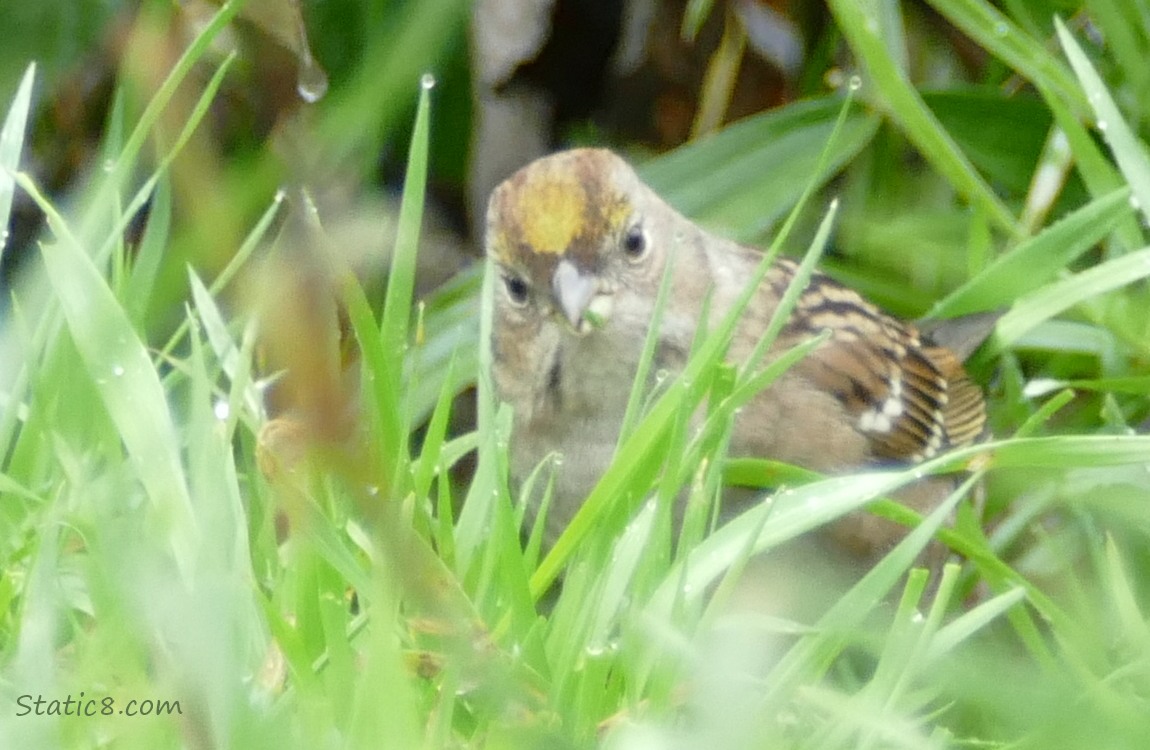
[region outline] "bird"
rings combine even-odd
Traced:
[[[611,462],[665,269],[674,248],[669,295],[661,317],[651,373],[675,375],[684,369],[708,299],[710,321],[718,321],[733,306],[763,260],[762,251],[708,231],[683,216],[646,185],[627,161],[607,148],[577,148],[538,158],[508,177],[490,193],[485,220],[485,253],[495,272],[491,348],[494,393],[513,410],[509,463],[512,483],[518,487],[547,456],[559,454],[544,538],[553,541],[568,523]],[[968,376],[958,355],[919,333],[915,326],[887,314],[854,291],[816,270],[810,278],[767,355],[768,359],[827,330],[829,338],[741,408],[735,421],[727,454],[772,459],[823,473],[839,473],[879,466],[913,464],[984,437],[986,416],[982,391]],[[726,357],[740,365],[756,346],[799,266],[792,259],[776,258],[738,319]],[[861,556],[889,548],[903,532],[892,523],[863,513],[844,518],[833,533]],[[932,485],[929,491],[908,491],[909,502],[924,511],[947,495]]]

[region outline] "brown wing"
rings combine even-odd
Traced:
[[[832,339],[796,366],[821,388],[838,395],[845,408],[855,419],[855,428],[869,439],[874,459],[912,462],[927,459],[947,449],[968,444],[982,436],[985,425],[985,410],[981,390],[970,381],[957,357],[947,349],[924,342],[914,327],[886,315],[853,291],[824,276],[816,275],[800,298],[787,330],[788,336],[813,334],[828,328],[833,331]]]

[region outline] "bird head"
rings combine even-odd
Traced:
[[[514,174],[494,189],[488,206],[486,252],[499,272],[500,304],[507,308],[552,313],[566,321],[571,331],[581,335],[607,325],[618,293],[650,276],[654,242],[646,219],[655,198],[627,163],[610,151],[599,149],[578,149],[559,153],[534,161]]]

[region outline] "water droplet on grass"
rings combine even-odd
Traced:
[[[301,54],[300,67],[297,82],[297,91],[302,100],[308,103],[314,103],[324,96],[329,85],[326,73],[315,61],[309,53]]]
[[[328,88],[328,81],[327,74],[314,58],[309,43],[306,26],[299,5],[299,0],[295,0],[291,4],[295,16],[296,52],[299,63],[297,78],[297,92],[302,99],[309,104],[317,101],[324,96]]]
[[[436,80],[434,75],[430,73],[424,73],[421,77],[420,82],[421,88],[427,92],[436,86]]]

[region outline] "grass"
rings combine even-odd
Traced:
[[[13,292],[0,339],[0,704],[0,747],[608,747],[1015,748],[1140,747],[1148,731],[1150,558],[1150,439],[1134,429],[1150,415],[1144,187],[1150,180],[1142,131],[1063,25],[1055,54],[1015,11],[1003,38],[989,4],[938,0],[931,4],[1043,92],[1050,121],[1062,126],[1083,182],[1078,202],[1032,225],[1021,220],[1028,195],[1003,195],[964,154],[970,148],[903,78],[903,57],[867,30],[868,17],[848,3],[832,3],[842,33],[866,67],[856,106],[833,97],[750,119],[641,166],[647,180],[685,211],[740,238],[759,237],[786,217],[775,246],[800,247],[810,265],[832,242],[864,250],[899,198],[872,155],[899,136],[916,145],[936,171],[930,178],[969,203],[912,226],[947,248],[938,230],[960,214],[965,230],[933,311],[940,316],[1011,306],[975,367],[999,369],[988,390],[997,440],[910,468],[812,480],[764,461],[724,462],[723,447],[733,412],[762,382],[722,363],[724,326],[700,341],[686,373],[628,416],[633,428],[609,471],[558,544],[544,555],[536,534],[521,544],[525,501],[506,485],[510,414],[494,400],[487,373],[491,278],[470,270],[413,308],[413,280],[429,151],[430,89],[421,89],[384,309],[378,318],[355,278],[337,263],[330,272],[360,354],[362,441],[326,438],[297,458],[267,434],[258,321],[227,294],[247,277],[271,285],[250,255],[288,252],[295,198],[271,197],[228,269],[209,280],[190,267],[182,322],[159,341],[144,314],[158,289],[159,256],[172,240],[170,170],[230,63],[209,79],[184,129],[148,167],[140,153],[166,101],[233,9],[225,4],[132,127],[123,107],[104,147],[112,160],[74,209],[49,198],[21,168],[33,72],[30,68],[0,130],[0,222],[7,223],[7,190],[30,194],[51,219],[38,275]],[[803,626],[739,608],[738,574],[785,552],[788,541],[928,475],[970,467],[984,484],[986,526],[971,479],[925,519],[888,500],[871,507],[916,527],[894,550]],[[714,528],[713,504],[725,476],[749,483],[786,484],[748,511]],[[476,430],[458,436],[449,429],[455,394],[473,380],[478,390]],[[933,581],[914,562],[935,536],[964,556]],[[152,207],[139,249],[130,255],[125,228],[146,200]],[[778,584],[814,591],[817,568],[782,567]],[[840,202],[802,197],[845,169]],[[97,715],[33,715],[70,696]],[[708,424],[698,438],[683,429],[687,416],[706,401]],[[690,496],[682,531],[675,538],[668,499]],[[311,330],[290,305],[278,308],[300,338]],[[451,481],[453,468],[474,458],[470,482]],[[1105,147],[1078,122],[1089,106]],[[121,709],[159,709],[161,700],[175,715],[132,716]],[[843,276],[858,267],[840,253],[828,265]],[[545,496],[550,467],[541,466],[533,488]],[[1004,181],[1030,187],[1034,174],[1002,174]],[[313,413],[300,429],[323,428]]]

